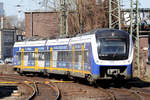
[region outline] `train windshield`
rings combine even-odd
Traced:
[[[98,47],[98,50],[99,58],[103,60],[120,60],[127,59],[128,56],[127,53],[128,55],[127,50],[128,52],[127,48],[127,45],[126,38],[119,39],[118,37],[118,39],[116,38],[113,39],[109,38],[105,39],[107,38],[99,38],[98,41],[98,45],[97,43]]]
[[[121,41],[106,41],[102,40],[101,43],[100,49],[101,47],[100,52],[100,53],[105,54],[116,54],[114,53],[119,54],[124,54],[126,51],[126,46],[125,42]]]

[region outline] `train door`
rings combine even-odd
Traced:
[[[84,63],[85,55],[84,45],[82,45],[81,50],[82,59],[81,60],[81,66],[82,74],[85,74],[83,73],[84,71],[84,65],[85,61]]]
[[[82,57],[82,53],[81,50],[77,50],[79,51],[75,51],[75,62],[74,69],[77,70],[81,70],[79,71],[83,70],[81,68]]]
[[[41,70],[41,67],[44,67],[45,65],[45,57],[44,52],[38,52],[38,66]]]
[[[53,48],[50,48],[50,69],[52,72],[53,62]]]
[[[52,66],[50,67],[52,68],[53,67],[56,68],[57,66],[57,61],[58,57],[57,59],[58,53],[58,51],[53,51],[53,55],[52,59],[53,63],[51,61],[51,65],[54,65]]]
[[[53,54],[53,49],[51,47],[50,50],[44,53],[45,57],[44,55],[45,60],[45,64],[44,69],[45,74],[46,74],[51,71],[52,71],[53,65],[53,57],[54,59]]]
[[[72,76],[74,73],[75,67],[74,69],[75,65],[75,48],[76,47],[72,46]]]
[[[76,47],[72,46],[72,74],[76,76],[83,76],[84,74],[84,64],[85,60],[84,62],[85,58],[84,59],[85,56],[84,45],[78,45],[74,46]]]
[[[17,52],[17,57],[15,61],[17,66],[21,66],[21,52]]]
[[[89,60],[88,55],[89,57],[88,52],[88,50],[84,50],[84,59],[83,57],[84,63],[83,62],[84,67],[83,70],[86,71],[90,71],[90,69],[89,65],[90,61],[87,60]]]
[[[21,68],[23,71],[24,67],[24,49],[22,47],[21,52]]]
[[[38,48],[35,48],[35,71],[38,70]]]
[[[149,34],[148,41],[148,64],[150,64],[150,36]]]
[[[28,66],[35,66],[35,53],[33,52],[29,52],[28,55],[29,59],[28,57]]]
[[[24,66],[28,66],[29,58],[29,52],[24,52]]]

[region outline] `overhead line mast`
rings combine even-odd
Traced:
[[[121,12],[120,14],[121,9],[120,4],[120,0],[109,0],[109,28],[112,29],[116,28],[120,30],[121,30]]]
[[[136,32],[137,36],[136,40],[137,54],[137,61],[138,73],[138,77],[140,77],[140,73],[141,75],[140,70],[140,54],[139,41],[139,0],[136,0]]]
[[[68,26],[67,17],[68,19],[67,14],[67,6],[68,0],[60,0],[60,32],[59,37],[69,36],[68,35]]]

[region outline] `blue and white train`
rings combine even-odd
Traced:
[[[132,73],[133,51],[133,46],[132,37],[127,32],[114,29],[96,29],[98,30],[93,30],[82,35],[71,38],[56,39],[50,40],[27,41],[20,42],[16,42],[13,49],[14,61],[14,68],[20,73],[43,73],[48,75],[53,74],[62,74],[69,75],[74,77],[78,77],[85,78],[89,81],[93,81],[101,79],[111,79],[114,77],[121,76],[125,79],[129,79],[132,77]]]

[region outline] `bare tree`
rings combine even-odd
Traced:
[[[69,32],[72,33],[81,33],[94,29],[100,28],[104,28],[108,27],[108,5],[107,1],[109,0],[101,1],[103,0],[73,0],[75,5],[72,7],[76,8],[72,11],[74,12],[69,13],[68,23],[69,25]]]
[[[17,16],[6,16],[4,19],[4,28],[10,28],[8,29],[13,28],[17,26]]]
[[[67,17],[68,27],[68,33],[71,34],[82,33],[93,29],[102,28],[107,28],[109,26],[108,23],[109,21],[108,3],[109,5],[108,0],[65,0],[66,2],[66,5],[63,5],[61,4],[61,0],[38,0],[41,2],[39,3],[47,3],[44,5],[47,5],[50,9],[51,7],[53,12],[54,11],[58,12],[58,17],[60,14],[60,12],[59,12],[62,7],[63,6],[65,6],[66,12],[63,12],[63,19],[62,17],[63,23],[62,22],[64,28],[65,27],[64,21],[65,21],[64,15],[65,13]],[[62,0],[63,2],[64,0]],[[62,29],[64,30],[66,29]]]

